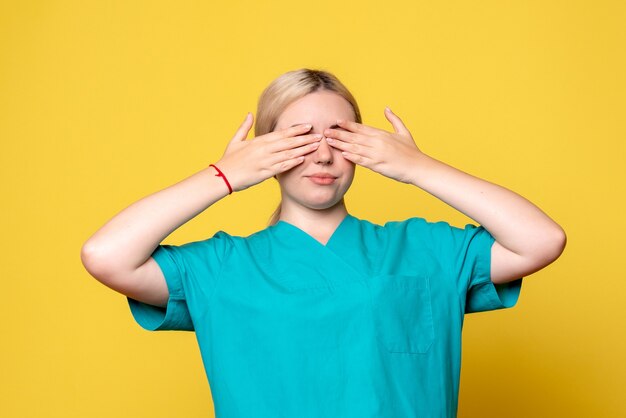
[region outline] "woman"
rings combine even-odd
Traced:
[[[136,202],[109,221],[84,244],[81,255],[85,268],[105,285],[128,296],[133,316],[148,330],[180,329],[195,330],[218,417],[454,417],[457,410],[461,352],[461,330],[465,313],[510,307],[516,303],[523,277],[552,263],[565,248],[565,231],[532,203],[508,190],[455,169],[421,152],[398,116],[384,109],[394,133],[363,125],[356,100],[335,76],[323,71],[304,69],[284,74],[269,85],[260,98],[254,140],[245,140],[254,122],[249,113],[219,161],[184,180]],[[463,228],[417,218],[377,225],[348,214],[343,198],[353,179],[356,164],[427,191],[480,223]],[[232,236],[222,231],[207,239],[178,246],[159,244],[175,229],[233,191],[241,191],[274,176],[280,184],[282,200],[269,227],[247,237]]]

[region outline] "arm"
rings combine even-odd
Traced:
[[[350,121],[338,121],[338,125],[349,132],[331,129],[324,131],[329,144],[343,151],[344,158],[371,169],[390,178],[417,186],[462,212],[483,226],[493,235],[496,241],[492,247],[491,260],[491,280],[495,283],[505,283],[530,274],[548,265],[559,257],[566,243],[566,235],[562,228],[536,206],[521,196],[507,189],[463,172],[425,154],[418,149],[410,133],[399,118],[387,108],[385,115],[394,128],[395,134]]]
[[[165,189],[152,194],[132,204],[111,219],[87,240],[81,250],[81,261],[90,274],[107,286],[134,299],[158,306],[165,306],[169,295],[165,280],[157,264],[150,256],[162,240],[183,224],[228,194],[228,190],[222,179],[215,176],[215,170],[210,166]]]
[[[411,179],[410,183],[428,192],[476,221],[491,233],[496,240],[491,251],[491,278],[494,283],[504,283],[531,274],[550,264],[560,256],[566,243],[566,235],[562,228],[536,206],[521,196],[505,188],[465,173],[420,152],[411,168],[409,175]]]
[[[136,300],[158,306],[166,306],[169,294],[164,276],[151,255],[163,239],[179,227],[228,194],[228,188],[222,178],[216,177],[217,171],[212,167],[208,167],[175,184],[135,202],[120,212],[92,235],[81,248],[81,261],[90,274],[107,286]],[[321,137],[317,135],[304,135],[312,126],[302,125],[267,134],[246,142],[246,137],[253,123],[252,114],[248,115],[229,144],[222,158],[215,164],[224,174],[235,191],[242,190],[289,169],[302,162],[302,155],[309,153],[318,145]]]

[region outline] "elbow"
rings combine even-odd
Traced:
[[[519,278],[528,276],[544,268],[558,259],[564,250],[567,242],[567,237],[563,229],[557,225],[557,227],[552,229],[548,232],[544,230],[541,235],[528,240],[529,246],[529,251],[524,254],[514,253],[510,250],[501,252],[499,261],[492,262],[492,281],[495,283],[505,283]]]
[[[564,230],[559,225],[554,235],[553,242],[553,255],[554,259],[553,261],[557,259],[563,252],[566,246],[567,242],[567,236]]]
[[[107,286],[112,275],[111,272],[111,264],[110,259],[103,255],[101,250],[95,245],[88,241],[81,247],[80,258],[84,267],[91,276]]]
[[[141,274],[137,275],[137,269],[127,269],[123,268],[118,255],[102,246],[87,242],[82,246],[80,254],[81,262],[90,275],[102,284],[115,291],[131,297],[142,290],[143,280]]]
[[[558,224],[555,229],[549,234],[546,237],[543,245],[539,246],[540,250],[538,256],[541,260],[541,264],[545,266],[549,265],[561,256],[567,244],[567,236],[565,232]]]
[[[97,279],[101,272],[101,263],[98,262],[97,250],[93,244],[88,241],[81,247],[80,256],[81,261],[84,267],[89,273],[92,276]]]

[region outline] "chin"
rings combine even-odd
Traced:
[[[333,207],[342,202],[343,197],[338,199],[312,199],[302,202],[306,207],[317,210],[324,210],[329,209]]]
[[[281,182],[281,194],[282,200],[290,201],[298,206],[315,210],[327,210],[332,208],[343,202],[344,196],[348,189],[352,179],[350,179],[350,183],[346,184],[339,184],[335,187],[331,186],[316,186],[309,184],[308,179],[303,183],[295,183]]]

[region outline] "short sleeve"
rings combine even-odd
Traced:
[[[143,303],[128,297],[129,307],[136,322],[145,329],[150,331],[163,330],[177,330],[194,331],[193,317],[190,305],[209,298],[218,280],[223,258],[229,249],[231,244],[230,235],[220,231],[212,237],[206,240],[192,242],[181,245],[159,245],[151,255],[163,273],[170,294],[165,308]]]
[[[494,284],[491,280],[491,250],[495,239],[484,227],[468,224],[463,228],[454,227],[444,222],[437,222],[437,226],[441,231],[441,252],[444,258],[444,266],[448,268],[453,276],[457,278],[461,297],[465,299],[461,301],[465,306],[465,312],[470,313],[509,308],[516,304],[521,290],[522,278],[503,284]]]

